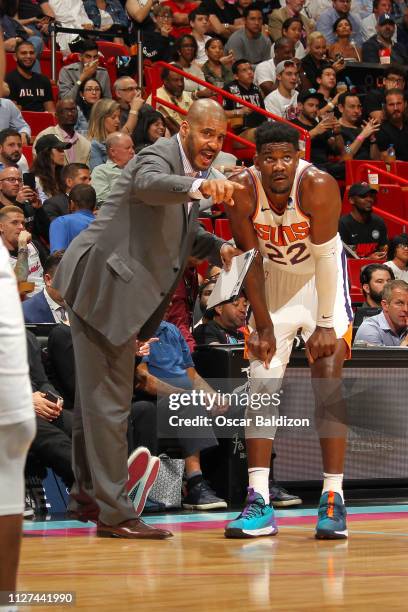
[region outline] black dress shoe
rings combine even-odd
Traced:
[[[104,524],[98,520],[97,527],[97,536],[102,537],[111,537],[133,539],[163,539],[174,536],[171,532],[153,527],[148,525],[138,518],[125,521],[114,526]]]

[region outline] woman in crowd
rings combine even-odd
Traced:
[[[234,78],[230,67],[220,60],[225,57],[223,40],[219,37],[213,37],[208,40],[205,45],[205,48],[208,59],[202,67],[202,70],[206,81],[220,88],[223,88],[225,84],[231,82]]]
[[[42,202],[49,198],[58,194],[65,193],[64,183],[61,177],[62,169],[65,163],[64,151],[71,146],[71,144],[62,142],[55,135],[45,135],[38,139],[36,146],[36,154],[30,170],[36,176],[36,183],[38,194]]]
[[[104,31],[108,31],[114,26],[121,26],[129,30],[129,21],[125,11],[120,1],[118,0],[83,0],[84,7],[88,16],[92,21],[96,29]],[[113,42],[124,44],[124,40],[121,36],[113,39]]]
[[[385,263],[394,273],[395,279],[402,280],[408,283],[408,234],[404,233],[394,237],[390,240],[387,255],[390,260]]]
[[[97,166],[107,161],[106,144],[106,137],[110,134],[120,129],[120,108],[119,103],[110,99],[104,98],[94,104],[90,114],[88,136],[91,141],[90,166],[91,170]]]
[[[78,117],[75,130],[81,134],[86,135],[88,131],[89,118],[93,105],[101,99],[102,95],[102,88],[98,80],[94,78],[90,78],[83,81],[80,86],[78,92],[76,102],[78,110]]]
[[[138,121],[137,125],[133,134],[133,138],[135,146],[135,152],[138,153],[141,149],[154,143],[157,139],[166,135],[166,126],[162,113],[153,109],[143,113]]]
[[[285,20],[282,25],[282,36],[291,40],[293,40],[295,47],[295,57],[300,60],[301,60],[305,57],[306,53],[305,49],[301,41],[303,34],[303,23],[299,17],[292,17]],[[274,58],[274,48],[275,44],[273,43],[271,50],[271,57]]]
[[[343,57],[345,62],[361,62],[361,49],[356,46],[352,38],[352,26],[350,20],[346,17],[340,17],[333,25],[333,31],[336,35],[337,41],[330,46],[328,54],[332,60],[336,60],[339,56]]]
[[[182,68],[186,72],[195,77],[205,80],[205,78],[202,70],[195,60],[198,50],[197,42],[193,36],[189,34],[185,34],[176,40],[174,48],[174,59]],[[189,79],[184,79],[184,90],[192,95],[193,99],[204,97],[210,97],[214,94],[210,90]]]
[[[310,34],[307,39],[308,47],[308,52],[301,61],[300,77],[302,85],[302,89],[306,89],[313,88],[318,89],[318,84],[316,79],[323,67],[328,64],[327,47],[327,43],[325,38],[321,32],[315,31]],[[333,68],[337,72],[344,68],[344,58],[340,58],[332,63]]]

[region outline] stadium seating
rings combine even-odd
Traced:
[[[31,129],[32,138],[34,138],[43,130],[49,127],[56,125],[56,121],[55,117],[53,113],[45,112],[22,111],[22,115],[25,120],[29,125]]]
[[[223,239],[228,241],[232,238],[232,234],[230,224],[228,219],[218,219],[215,221],[214,232],[215,234]]]

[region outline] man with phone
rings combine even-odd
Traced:
[[[36,190],[35,178],[34,174],[28,172],[24,173],[22,177],[18,168],[10,166],[0,171],[0,207],[9,206],[18,206],[24,215],[26,228],[33,236],[34,241],[37,245],[41,237],[47,244],[49,239],[49,228],[50,222]],[[39,244],[38,247],[42,257],[46,255],[44,247]]]
[[[75,100],[80,86],[84,81],[92,77],[97,79],[101,86],[103,98],[112,98],[109,77],[107,70],[99,65],[99,56],[97,43],[93,40],[84,40],[82,44],[82,51],[80,54],[80,61],[69,65],[62,68],[59,74],[58,87],[59,85],[59,94],[61,99],[70,98]]]

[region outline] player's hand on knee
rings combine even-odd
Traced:
[[[263,363],[265,368],[269,369],[270,362],[276,351],[276,341],[273,328],[268,328],[264,330],[252,332],[248,338],[247,343],[248,350],[251,355]]]
[[[335,351],[337,343],[337,340],[335,332],[333,328],[317,327],[306,343],[306,354],[309,364],[313,364],[319,358],[331,356]]]
[[[240,190],[244,189],[244,186],[229,180],[223,179],[209,179],[202,182],[199,189],[205,198],[211,197],[214,204],[219,204],[223,203],[230,206],[234,205],[233,197],[234,190]]]

